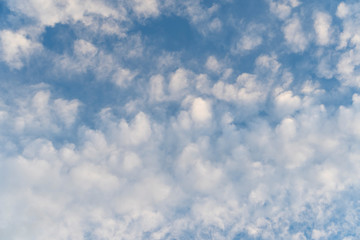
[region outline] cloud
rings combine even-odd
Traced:
[[[202,123],[210,120],[212,116],[211,107],[210,103],[208,101],[204,100],[201,98],[195,98],[192,104],[191,111],[191,113],[192,119],[196,122]]]
[[[242,50],[251,50],[258,46],[262,43],[262,38],[258,36],[252,38],[248,36],[245,36],[241,38],[240,42],[238,42],[238,48]]]
[[[255,62],[256,66],[260,69],[269,70],[273,73],[277,73],[279,69],[281,66],[281,64],[277,61],[276,56],[262,55],[258,57]]]
[[[331,27],[331,20],[332,22],[331,16],[325,13],[321,12],[317,12],[315,15],[314,26],[317,38],[317,43],[320,45],[326,45],[330,43],[331,41],[331,36],[332,32]]]
[[[125,87],[127,85],[133,80],[136,75],[137,74],[132,72],[128,69],[118,69],[114,75],[113,78],[113,82],[114,80],[115,84],[121,87]]]
[[[60,2],[52,0],[51,1],[33,0],[26,2],[25,4],[21,1],[16,0],[14,1],[8,1],[7,5],[12,12],[16,15],[26,17],[28,22],[21,30],[14,32],[10,29],[4,30],[1,33],[2,51],[5,56],[4,60],[15,69],[20,69],[23,65],[22,61],[31,55],[41,50],[42,33],[46,30],[46,27],[53,27],[57,24],[69,24],[82,23],[86,29],[104,34],[116,34],[123,37],[126,35],[124,26],[120,26],[120,22],[126,21],[127,17],[127,10],[122,6],[115,7],[107,2],[96,0],[76,1],[66,1]],[[94,20],[98,17],[102,18],[103,21]],[[13,38],[15,41],[8,40]]]
[[[337,53],[339,57],[336,60],[336,69],[337,77],[343,85],[348,86],[358,86],[359,82],[357,75],[358,70],[357,67],[359,64],[359,58],[358,47],[360,42],[359,39],[359,32],[356,26],[360,20],[355,12],[359,9],[359,5],[353,4],[350,8],[354,11],[346,11],[346,14],[341,15],[342,21],[342,31],[340,34],[337,49],[343,51],[338,51]],[[338,5],[338,11],[344,11],[350,6],[346,5],[343,2]]]
[[[341,55],[339,59],[336,68],[337,66],[337,73],[339,74],[339,78],[342,82],[345,85],[358,86],[359,82],[359,80],[357,74],[357,68],[356,68],[360,63],[359,54],[357,49],[351,49],[341,54]]]
[[[143,1],[139,0],[134,0],[134,9],[135,13],[141,16],[148,17],[155,16],[155,17],[159,15],[159,12],[157,0],[147,0]]]
[[[218,72],[220,70],[221,66],[220,64],[214,56],[209,56],[207,60],[205,65],[207,69],[209,69],[211,71]]]
[[[181,177],[185,182],[185,186],[193,190],[203,192],[208,192],[218,187],[218,185],[221,180],[222,174],[221,170],[213,166],[210,162],[206,160],[201,158],[198,147],[199,146],[191,144],[186,146],[180,156],[177,163],[178,168],[177,171],[180,171]]]
[[[284,36],[287,43],[294,52],[303,52],[307,47],[309,41],[306,35],[303,31],[300,20],[300,19],[296,16],[288,20],[283,28]]]
[[[74,58],[73,56],[65,55],[61,56],[58,60],[63,71],[63,69],[65,69],[69,71],[78,72],[85,72],[90,68],[95,68],[96,64],[96,60],[95,56],[99,53],[99,51],[96,46],[95,46],[91,43],[81,39],[75,41],[73,46],[74,50]]]
[[[283,20],[289,17],[291,13],[292,9],[300,5],[301,3],[297,0],[281,0],[277,1],[269,0],[270,7],[270,11],[274,14],[279,18]]]
[[[301,104],[301,101],[299,97],[297,96],[293,96],[293,93],[290,91],[286,91],[278,94],[275,98],[275,108],[279,115],[284,116],[291,114],[299,108]]]
[[[40,89],[33,93],[26,93],[26,95],[17,99],[17,104],[13,109],[6,111],[5,117],[10,125],[12,130],[14,130],[16,134],[39,134],[41,133],[46,135],[50,134],[59,133],[63,129],[70,129],[77,119],[78,109],[79,111],[80,103],[77,99],[71,100],[66,100],[61,98],[53,99],[49,90],[45,89]]]
[[[348,6],[343,2],[342,2],[338,5],[337,9],[336,14],[339,18],[343,18],[347,16],[349,13],[350,12]]]
[[[31,1],[24,3],[16,0],[7,4],[10,12],[1,31],[2,57],[0,92],[0,203],[3,208],[0,218],[0,239],[189,239],[352,239],[359,224],[357,195],[359,187],[360,96],[357,92],[359,69],[358,4],[340,3],[336,15],[325,2],[311,3],[292,0],[270,1],[264,10],[258,5],[255,12],[251,3],[226,1],[213,4],[201,1],[82,1]],[[189,26],[200,33],[190,45],[176,52],[169,52],[157,37],[146,34],[148,24],[166,24],[161,18],[172,15],[187,19],[177,27]],[[75,32],[74,39],[69,39],[70,50],[60,54],[41,47],[42,31],[62,22]],[[284,48],[283,38],[290,49]]]
[[[150,97],[152,100],[159,101],[163,100],[164,96],[164,77],[161,75],[155,75],[150,78],[150,94],[149,92]]]
[[[350,44],[358,45],[359,43],[358,37],[359,33],[358,29],[355,27],[357,22],[359,21],[359,19],[354,11],[345,10],[349,7],[342,2],[338,5],[338,9],[337,14],[341,14],[340,15],[343,21],[343,30],[340,35],[340,39],[338,49],[342,49],[349,46],[347,45]],[[354,4],[350,6],[355,10],[359,8],[359,6],[355,4]]]
[[[49,1],[37,0],[31,0],[24,4],[22,1],[15,0],[8,3],[11,10],[21,13],[31,18],[35,19],[42,25],[49,26],[53,26],[57,23],[61,23],[81,21],[85,20],[87,14],[94,14],[99,15],[105,17],[113,17],[118,18],[122,17],[117,10],[100,1],[88,0],[84,2],[80,1],[70,1],[58,2],[53,0]]]
[[[250,23],[246,28],[246,30],[242,32],[240,39],[237,41],[233,50],[235,53],[238,52],[243,53],[243,52],[252,50],[259,46],[263,43],[263,36],[265,29],[264,25],[252,23]]]
[[[188,71],[182,68],[179,68],[170,76],[169,89],[170,94],[175,95],[181,94],[182,91],[188,86],[189,82],[188,75],[189,75]]]
[[[222,28],[222,23],[220,19],[218,18],[216,18],[210,22],[209,27],[210,31],[217,32],[219,32]]]
[[[36,52],[41,51],[42,48],[40,44],[29,39],[24,32],[20,31],[19,32],[15,32],[7,30],[2,30],[0,33],[2,60],[5,62],[11,67],[15,69],[19,69],[23,67],[24,63],[22,62],[27,61],[31,54]]]
[[[143,113],[141,112],[136,115],[136,116],[132,123],[129,125],[125,120],[121,120],[119,124],[120,135],[119,136],[122,142],[126,143],[124,144],[137,145],[148,140],[151,134],[151,128],[150,123],[147,116]]]

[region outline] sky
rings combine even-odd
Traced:
[[[0,7],[0,239],[31,240],[205,239],[253,240],[358,239],[360,231],[360,3],[354,0],[343,1],[329,0],[181,0],[2,0]]]

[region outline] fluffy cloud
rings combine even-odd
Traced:
[[[29,133],[37,134],[36,132],[45,134],[52,133],[57,133],[64,128],[69,128],[73,125],[77,118],[77,115],[80,104],[79,100],[71,100],[71,101],[59,98],[57,99],[52,99],[51,96],[50,91],[41,89],[36,92],[17,100],[17,106],[13,109],[6,111],[6,119],[11,126],[18,134]]]
[[[193,102],[191,108],[191,113],[192,119],[196,122],[202,123],[207,121],[211,119],[212,115],[211,106],[209,102],[200,98],[196,98]]]
[[[164,97],[164,77],[161,75],[154,75],[156,76],[152,76],[150,80],[150,92],[149,94],[151,99],[155,100],[156,101],[161,101]]]
[[[134,10],[138,15],[146,17],[159,15],[159,12],[157,0],[147,0],[143,1],[139,0],[134,0]]]
[[[317,37],[317,43],[320,45],[326,45],[330,43],[331,41],[331,32],[332,34],[331,25],[331,16],[325,13],[319,12],[315,14],[314,21],[314,26]]]
[[[128,123],[123,120],[119,124],[121,141],[123,141],[127,144],[136,145],[149,139],[149,138],[151,134],[151,127],[149,121],[147,117],[144,113],[140,112],[141,113],[137,114],[134,120],[129,127]]]
[[[301,104],[301,101],[299,97],[297,96],[293,96],[293,93],[290,91],[286,91],[278,94],[275,98],[275,107],[277,112],[281,115],[286,115],[291,114],[299,108]]]
[[[359,4],[354,4],[350,6],[354,11],[346,10],[350,7],[343,2],[338,5],[338,9],[337,13],[342,19],[342,31],[339,37],[338,49],[344,50],[338,54],[341,55],[338,57],[336,67],[337,77],[344,85],[351,86],[359,86],[358,71],[357,67],[359,64],[359,58],[358,47],[360,42],[359,39],[360,34],[357,28],[355,27],[360,20],[355,12],[359,8]]]
[[[300,20],[299,18],[295,16],[287,21],[283,29],[284,35],[286,41],[294,52],[300,52],[304,51],[307,47],[308,43],[308,39],[306,35],[303,31]]]
[[[222,100],[231,101],[235,101],[241,104],[252,104],[256,103],[262,99],[264,95],[263,96],[262,87],[256,82],[256,76],[246,73],[242,73],[244,74],[239,75],[237,79],[236,84],[227,84],[223,82],[219,81],[214,85],[212,90],[214,95],[218,98]]]
[[[132,73],[129,69],[118,69],[114,75],[113,78],[113,82],[114,80],[115,84],[121,87],[123,87],[129,84],[133,79],[136,75],[136,73]]]
[[[202,1],[86,1],[45,1],[34,0],[24,3],[16,0],[7,4],[10,10],[0,34],[2,59],[0,89],[0,203],[3,209],[0,215],[0,237],[6,239],[263,239],[351,239],[358,234],[357,192],[359,185],[360,98],[357,89],[359,85],[359,5],[343,2],[338,5],[336,15],[324,2],[315,4],[293,0],[268,1],[268,8],[253,12],[257,22],[246,12],[252,5],[248,2],[226,1],[211,5]],[[41,47],[42,32],[55,28],[57,23],[67,24],[76,34],[69,42],[70,49],[61,54]],[[175,24],[168,20],[168,15],[181,20],[178,27],[188,27],[195,32],[181,50],[173,52],[166,48],[166,40],[171,38],[166,31],[154,36],[151,29],[166,24]],[[261,54],[253,50],[261,45]],[[35,59],[30,57],[41,50]]]
[[[254,24],[249,24],[246,29],[242,34],[241,38],[240,39],[236,44],[235,48],[234,49],[235,52],[240,52],[248,51],[254,49],[263,43],[263,32],[265,31],[265,27],[262,25],[252,23]]]
[[[336,14],[339,18],[343,18],[345,17],[349,14],[350,10],[349,12],[349,7],[343,2],[342,2],[338,5]]]
[[[33,41],[27,37],[25,32],[14,32],[7,30],[2,30],[0,33],[0,38],[1,46],[0,50],[2,54],[2,60],[8,64],[11,68],[20,69],[24,65],[22,61],[26,61],[32,53],[37,52],[41,50],[41,45]]]
[[[189,74],[188,71],[182,68],[178,68],[170,77],[169,87],[169,91],[172,95],[176,95],[181,94],[182,91],[187,87],[189,83],[189,79],[188,78]]]
[[[13,1],[9,1],[9,8],[17,12],[20,12],[25,15],[35,19],[41,24],[47,26],[53,26],[57,23],[64,23],[70,21],[83,21],[86,17],[87,14],[95,14],[106,17],[112,16],[115,17],[122,17],[119,12],[114,9],[101,1],[87,0],[85,2],[77,1],[68,1],[60,2],[52,0],[50,1],[37,0],[33,0],[29,1],[24,4],[20,1],[17,0]]]
[[[220,70],[221,66],[220,64],[214,56],[211,56],[207,59],[206,64],[206,68],[212,71],[216,72]]]
[[[270,0],[269,3],[271,12],[281,19],[285,19],[291,14],[292,8],[294,8],[300,5],[300,2],[297,0],[281,0],[273,1],[275,0]]]

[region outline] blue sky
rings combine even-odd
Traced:
[[[0,1],[0,227],[0,238],[25,240],[66,239],[92,240],[103,239],[278,239],[294,240],[315,239],[357,239],[359,235],[360,111],[360,4],[355,1],[255,0],[251,1],[151,0],[28,0]]]

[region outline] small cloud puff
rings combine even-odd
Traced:
[[[235,44],[235,45],[232,50],[235,53],[243,53],[254,49],[259,46],[263,43],[263,37],[265,30],[266,29],[264,25],[260,24],[250,23],[242,33],[240,38]]]
[[[170,94],[175,95],[173,96],[178,95],[187,87],[189,83],[189,78],[188,80],[189,74],[190,73],[186,70],[182,68],[178,68],[175,73],[171,74],[170,78],[169,87],[168,86]]]
[[[205,65],[207,69],[211,71],[216,72],[220,71],[221,67],[221,65],[214,56],[209,56],[207,60]]]
[[[191,109],[191,115],[193,120],[198,123],[202,123],[206,122],[210,120],[212,116],[211,106],[209,102],[200,98],[195,98],[192,104]]]
[[[133,0],[133,4],[134,4],[133,8],[136,14],[141,17],[154,17],[158,16],[160,12],[158,8],[158,4],[157,0]]]
[[[302,52],[307,48],[309,41],[309,40],[305,32],[303,31],[301,23],[299,18],[295,16],[287,21],[283,29],[284,36],[287,43],[291,48],[293,52]]]
[[[292,9],[300,5],[301,3],[297,0],[269,0],[270,7],[270,11],[274,14],[279,18],[283,20],[289,17],[291,13]]]
[[[322,12],[316,12],[314,16],[314,27],[316,34],[317,39],[317,43],[320,45],[327,45],[330,43],[331,43],[332,34],[331,23],[332,19],[330,15],[326,13]]]

